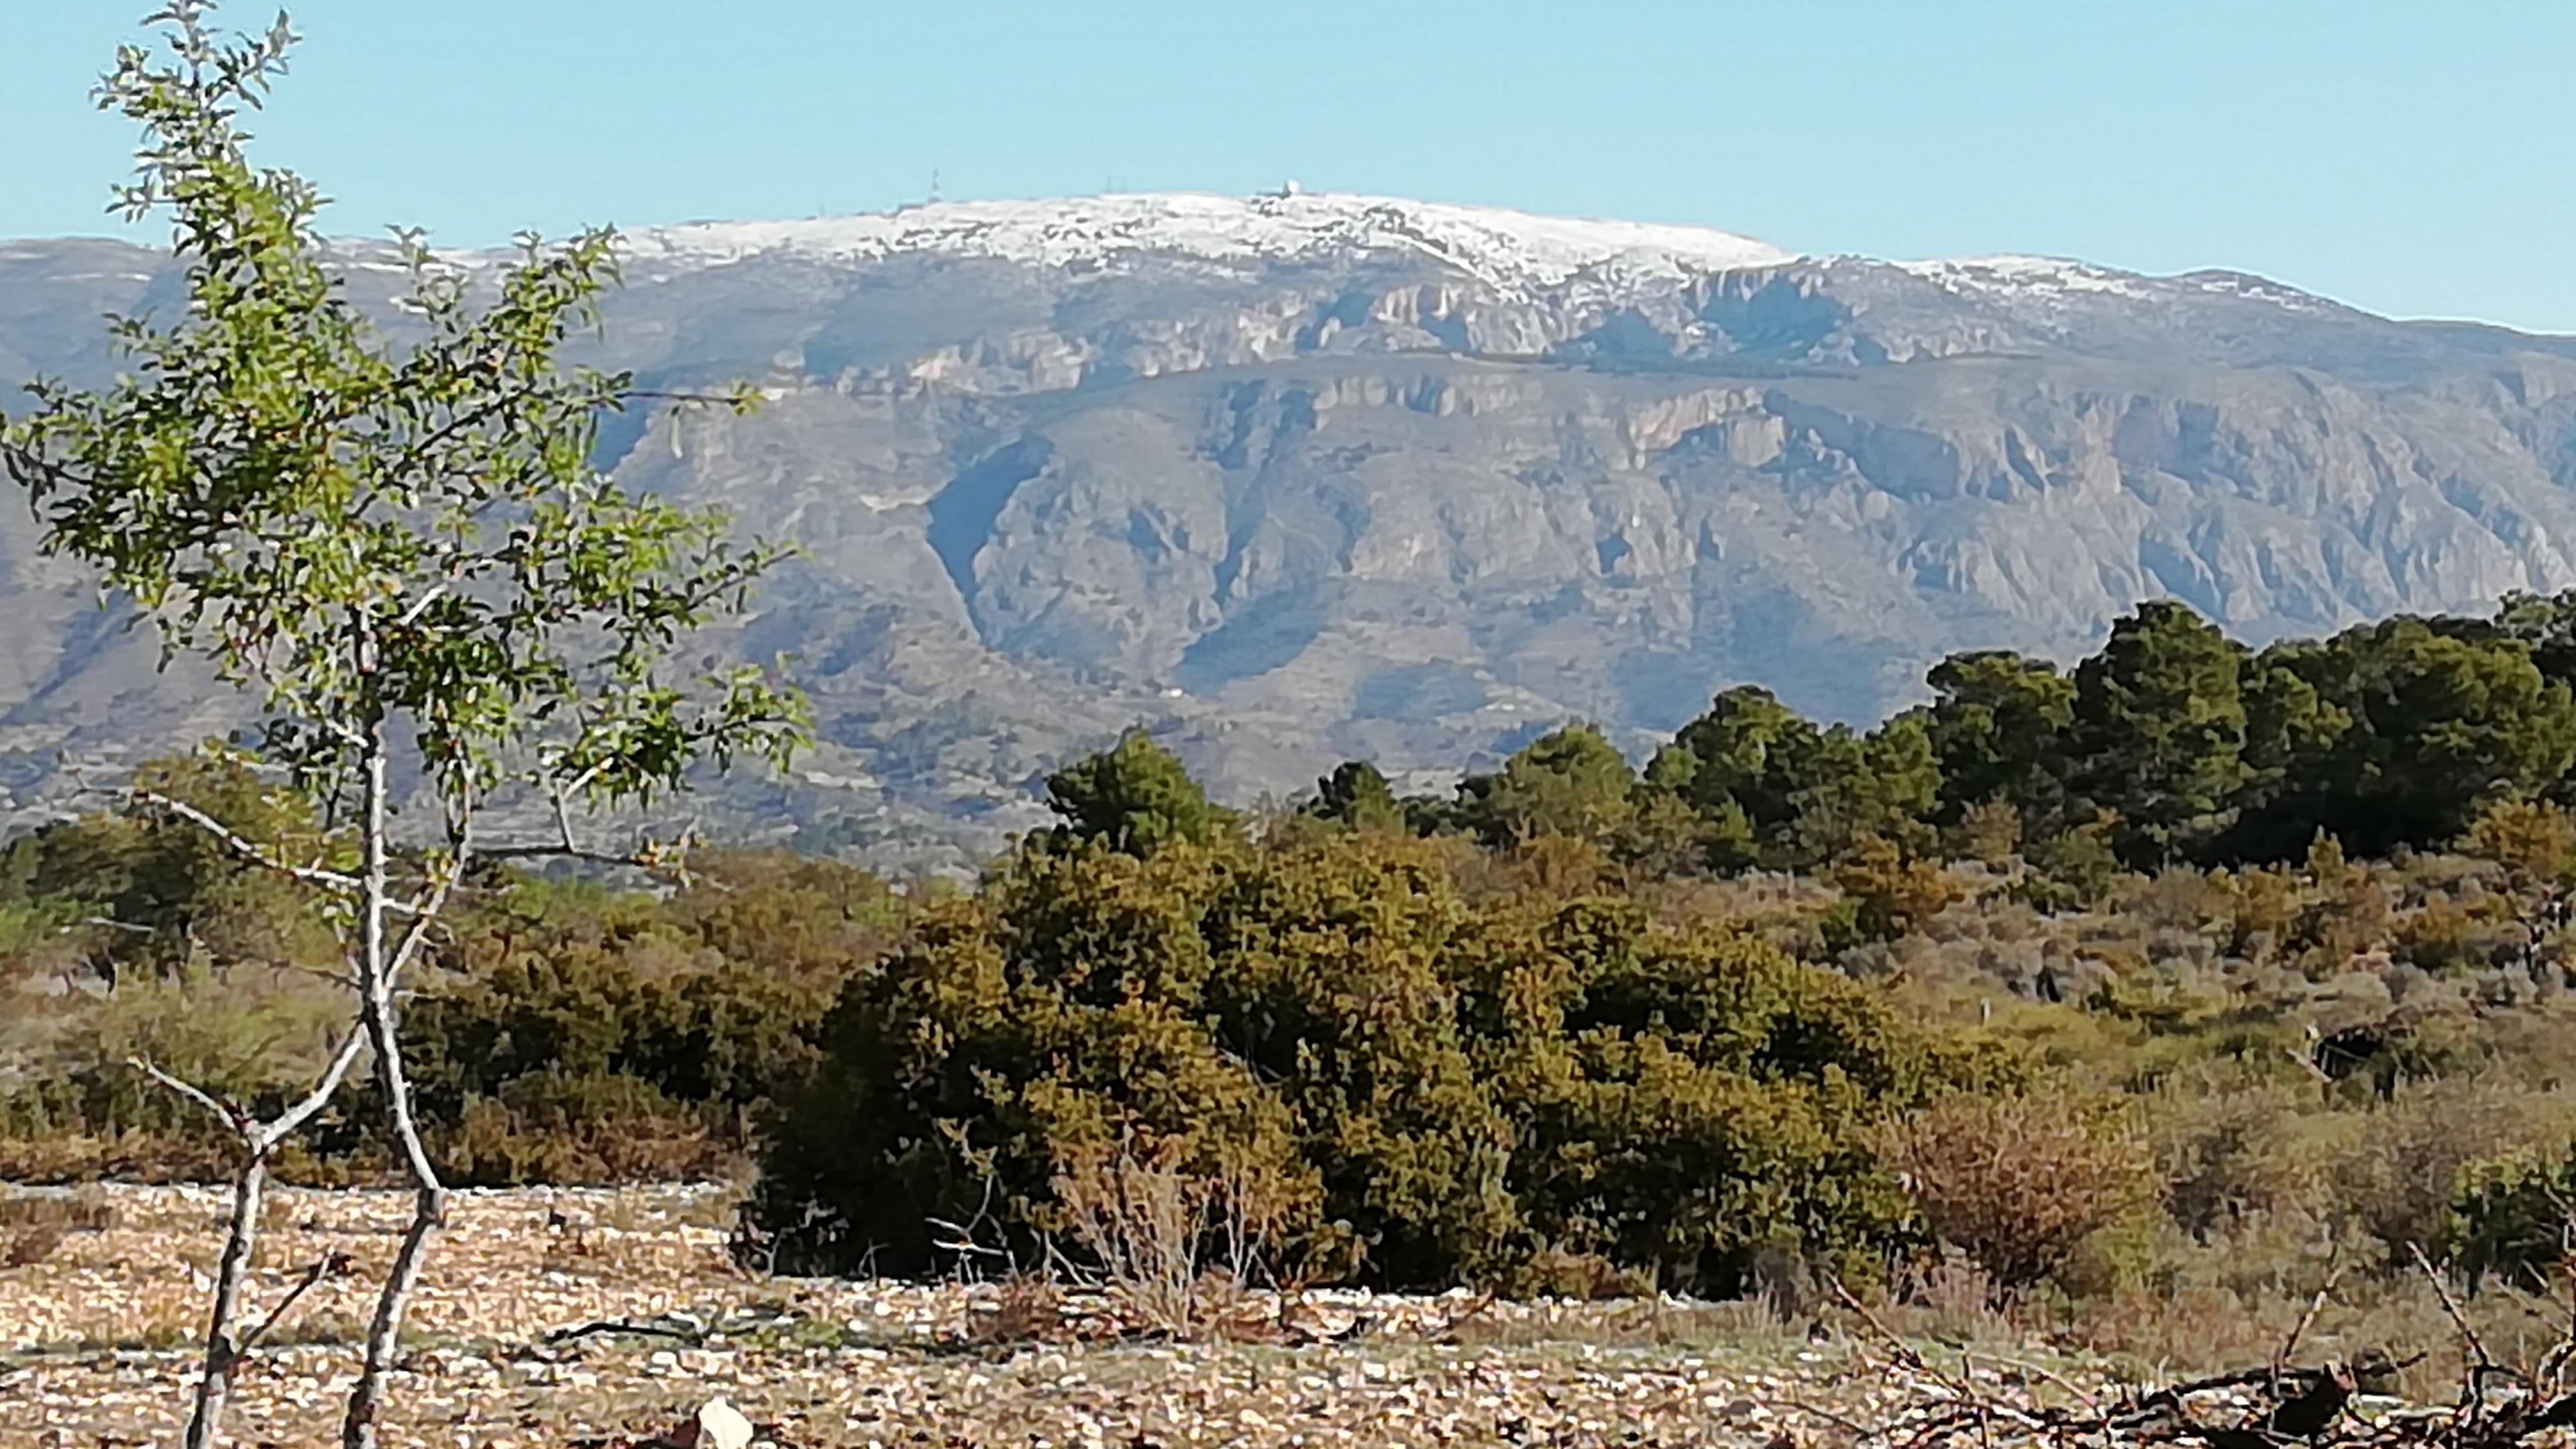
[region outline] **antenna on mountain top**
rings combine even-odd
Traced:
[[[941,199],[941,181],[939,169],[934,167],[931,174],[928,199],[932,203],[938,203]]]

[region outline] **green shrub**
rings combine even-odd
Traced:
[[[1910,932],[1960,898],[1962,890],[1936,862],[1908,858],[1895,842],[1874,834],[1861,835],[1831,876],[1853,907],[1852,930],[1861,941],[1887,940]]]
[[[946,1223],[999,1235],[1030,1262],[1047,1223],[1053,1177],[1074,1158],[1144,1140],[1170,1168],[1205,1178],[1275,1179],[1283,1235],[1312,1229],[1317,1188],[1290,1146],[1288,1112],[1243,1060],[1220,1049],[1205,1019],[1212,961],[1199,925],[1221,885],[1217,864],[1234,857],[1176,841],[1145,860],[1103,848],[1025,851],[995,873],[978,896],[943,903],[924,912],[910,944],[875,972],[852,979],[818,1033],[822,1061],[813,1079],[789,1098],[767,1149],[755,1216],[771,1236],[780,1268],[928,1272]]]
[[[812,1066],[811,1030],[846,978],[877,956],[899,926],[901,903],[876,877],[828,862],[764,853],[718,853],[702,861],[699,882],[664,898],[591,884],[493,876],[455,916],[403,1017],[424,1126],[457,1181],[481,1185],[698,1176],[740,1160],[753,1122],[772,1094]],[[255,959],[200,950],[160,974],[135,974],[61,997],[6,1023],[17,1070],[0,1087],[0,1169],[57,1176],[221,1177],[228,1171],[226,1138],[196,1109],[128,1064],[136,1056],[266,1115],[308,1090],[349,1010],[346,993],[321,974],[262,969]],[[387,1159],[352,1123],[367,1119],[374,1083],[362,1072],[298,1144],[297,1175],[364,1173]],[[299,948],[291,962],[319,966],[332,956]],[[199,931],[213,931],[224,918],[196,913]]]
[[[1893,1109],[1997,1070],[1990,1055],[1932,1044],[1869,990],[1726,931],[1670,931],[1622,901],[1467,900],[1450,884],[1438,844],[1366,833],[1292,836],[1274,846],[1168,844],[1147,860],[1105,850],[1027,850],[997,869],[980,897],[930,911],[911,947],[849,984],[820,1034],[822,1067],[775,1124],[752,1217],[782,1266],[922,1272],[937,1266],[940,1223],[977,1224],[988,1245],[1028,1252],[1062,1215],[1051,1189],[1066,1164],[1145,1139],[1183,1171],[1259,1183],[1291,1270],[1402,1285],[1524,1279],[1547,1264],[1592,1258],[1702,1290],[1739,1287],[1758,1253],[1782,1242],[1857,1262],[1904,1239],[1908,1206],[1876,1155],[1876,1133]]]
[[[2572,1124],[2565,1104],[2479,1082],[2441,1082],[2399,1094],[2392,1102],[2346,1117],[2345,1139],[2326,1167],[2325,1208],[2340,1225],[2377,1241],[2392,1268],[2409,1265],[2413,1248],[2431,1249],[2451,1238],[2460,1184],[2472,1176],[2472,1164],[2524,1160],[2544,1147],[2569,1141]]]
[[[811,1032],[846,980],[890,933],[891,898],[875,878],[828,863],[735,854],[712,862],[711,879],[666,901],[586,884],[524,880],[489,905],[462,917],[441,959],[455,973],[416,1000],[402,1022],[420,1110],[431,1138],[459,1181],[485,1185],[700,1175],[747,1149],[747,1125],[779,1089],[812,1069]]]
[[[2027,843],[2023,853],[2029,871],[2015,886],[2016,897],[2037,908],[2050,911],[2067,911],[2093,906],[2105,899],[2124,871],[2110,839],[2114,822],[2107,816]]]
[[[2451,1199],[2444,1244],[2452,1264],[2474,1291],[2491,1275],[2514,1287],[2546,1291],[2551,1271],[2567,1259],[2576,1225],[2576,1148],[2553,1152],[2519,1151],[2469,1164],[2459,1170]]]

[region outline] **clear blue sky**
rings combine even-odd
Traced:
[[[1800,250],[1915,256],[2005,251],[2068,255],[2149,271],[2235,266],[2398,315],[2460,316],[2576,333],[2576,4],[2563,0],[1768,0],[1258,0],[308,0],[290,8],[308,40],[263,131],[264,158],[307,172],[335,198],[334,231],[416,222],[450,245],[498,242],[515,230],[875,210],[924,196],[935,167],[950,198],[1053,196],[1105,189],[1249,191],[1280,184],[1719,226]],[[151,0],[11,0],[0,110],[0,236],[109,233],[99,205],[130,149],[123,124],[92,112],[85,91]],[[271,9],[233,4],[225,19],[264,25]]]

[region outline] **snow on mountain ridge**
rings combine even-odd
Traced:
[[[2139,275],[2064,258],[2002,254],[1933,259],[1891,263],[1897,268],[1956,292],[1967,288],[1984,290],[2078,292],[2137,297],[2150,295]]]
[[[2296,312],[2330,311],[2335,304],[2288,286],[2239,273],[2148,274],[2058,257],[2006,253],[1890,261],[1865,255],[1796,253],[1738,234],[1696,226],[1553,217],[1512,210],[1295,190],[1249,197],[1187,192],[1116,194],[1047,200],[936,202],[877,213],[778,221],[705,221],[639,229],[620,238],[629,279],[657,281],[765,256],[847,265],[921,257],[989,260],[1046,270],[1119,271],[1144,260],[1195,265],[1242,276],[1264,265],[1387,257],[1425,260],[1481,282],[1502,296],[1531,301],[1550,294],[1599,310],[1631,305],[1707,277],[1788,267],[1892,269],[1968,301],[2024,310],[2041,322],[2114,304],[2167,302],[2188,295],[2230,294]],[[357,269],[401,270],[395,250],[383,242],[335,241],[332,245]],[[475,273],[509,260],[508,250],[439,251],[441,261]]]
[[[1065,200],[933,203],[885,213],[783,222],[696,223],[639,231],[628,238],[630,262],[641,266],[718,264],[771,253],[831,260],[871,260],[912,252],[984,257],[1050,267],[1099,265],[1131,253],[1177,255],[1214,263],[1301,260],[1325,255],[1398,251],[1426,255],[1504,286],[1553,286],[1593,269],[1630,276],[1674,276],[1776,266],[1799,257],[1755,240],[1712,229],[1618,221],[1551,218],[1507,210],[1337,194],[1294,194],[1241,198],[1192,192],[1092,196]]]

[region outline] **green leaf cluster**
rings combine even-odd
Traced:
[[[167,216],[185,280],[177,307],[110,323],[126,371],[97,392],[38,377],[29,411],[0,420],[0,465],[34,502],[44,551],[85,561],[158,632],[166,656],[199,655],[264,706],[257,751],[318,802],[341,800],[390,729],[405,735],[457,834],[474,806],[514,781],[570,797],[633,803],[676,787],[696,760],[780,759],[802,739],[804,708],[794,692],[756,666],[694,676],[671,663],[677,644],[719,609],[735,609],[783,551],[732,539],[724,517],[616,487],[592,463],[601,418],[650,400],[629,374],[562,364],[562,349],[596,322],[595,301],[616,279],[616,234],[594,229],[552,246],[528,236],[517,259],[494,267],[440,256],[416,233],[396,233],[406,335],[389,338],[346,295],[340,254],[315,229],[323,199],[302,177],[252,162],[241,116],[260,105],[295,39],[282,22],[265,35],[224,40],[207,27],[202,3],[167,10],[168,51],[123,47],[98,96],[142,129],[138,181],[119,192],[126,217]]]

